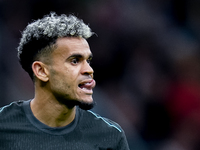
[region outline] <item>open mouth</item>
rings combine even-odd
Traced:
[[[85,90],[92,90],[95,86],[95,81],[93,80],[87,80],[89,81],[84,81],[79,84],[78,87]]]

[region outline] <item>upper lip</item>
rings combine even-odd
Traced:
[[[79,88],[82,84],[83,85],[89,88],[90,89],[94,88],[95,84],[95,80],[93,79],[86,79],[82,81],[78,84]],[[86,84],[87,84],[87,85],[86,86]]]

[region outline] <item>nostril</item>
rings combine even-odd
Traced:
[[[90,75],[92,77],[94,72],[93,69],[91,70],[86,70],[81,73],[84,75]]]
[[[91,73],[85,72],[83,75],[87,76],[92,79],[93,79],[93,73]]]

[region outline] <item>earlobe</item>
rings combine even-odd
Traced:
[[[32,69],[36,77],[40,80],[44,82],[47,82],[49,79],[48,75],[48,71],[47,66],[43,63],[39,61],[35,61],[34,63],[33,61],[32,68]]]

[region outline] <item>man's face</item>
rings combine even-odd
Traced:
[[[93,102],[92,93],[93,95],[93,90],[92,90],[95,86],[95,80],[93,80],[93,74],[94,72],[90,65],[90,62],[92,58],[92,54],[90,50],[89,46],[86,40],[82,38],[72,38],[67,37],[63,38],[59,38],[56,43],[57,47],[56,48],[52,53],[51,55],[52,61],[50,65],[49,66],[49,88],[54,97],[59,101],[61,101],[67,104],[69,102],[80,102],[86,104],[92,104]]]

